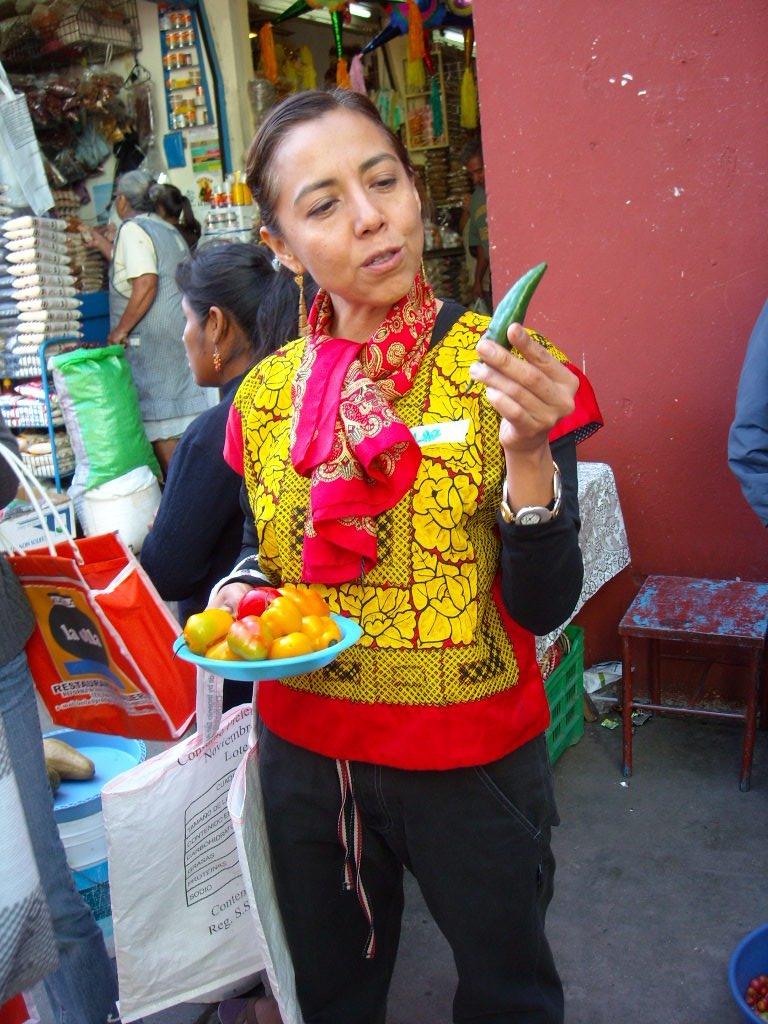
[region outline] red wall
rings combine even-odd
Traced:
[[[607,426],[581,448],[581,458],[609,462],[615,471],[629,536],[634,576],[622,578],[593,599],[583,616],[591,621],[593,658],[616,653],[615,627],[640,578],[649,572],[768,580],[768,537],[726,467],[726,440],[743,353],[752,326],[768,294],[768,68],[768,4],[759,0],[671,0],[650,4],[618,4],[604,0],[564,3],[560,0],[475,0],[474,9],[495,299],[528,267],[543,259],[551,264],[533,302],[528,321],[561,345],[579,365],[584,360],[604,413]]]

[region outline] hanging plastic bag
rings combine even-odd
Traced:
[[[266,825],[258,766],[258,747],[251,733],[247,753],[236,770],[229,789],[228,806],[236,840],[247,902],[255,931],[257,945],[260,950],[272,993],[278,1004],[281,1018],[284,1024],[303,1024],[296,989],[294,972],[277,901],[271,869]]]
[[[35,615],[35,628],[25,648],[35,686],[54,723],[74,728],[141,739],[174,740],[188,728],[194,711],[194,669],[173,655],[172,645],[181,631],[132,553],[114,532],[77,541],[37,480],[25,468],[21,459],[0,445],[0,455],[15,472],[37,514],[46,545],[9,555],[7,560],[21,582]],[[56,544],[46,521],[49,514],[65,540]]]
[[[47,181],[40,151],[29,110],[26,97],[13,91],[4,67],[0,61],[0,179],[9,186],[4,200],[11,206],[21,207],[30,206],[37,216],[53,207],[54,201]]]
[[[198,676],[196,733],[109,782],[102,791],[102,806],[107,837],[111,896],[122,1021],[129,1022],[182,1002],[213,1001],[252,987],[266,962],[251,915],[226,799],[233,775],[247,749],[252,717],[252,705],[245,704],[221,715],[222,680],[204,671]],[[242,688],[244,699],[251,695],[247,687]]]

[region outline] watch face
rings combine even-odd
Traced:
[[[517,523],[524,526],[537,525],[542,521],[542,517],[541,513],[534,509],[521,510],[521,511],[516,518]]]

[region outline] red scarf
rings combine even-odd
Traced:
[[[333,309],[329,294],[319,291],[309,317],[310,335],[292,387],[293,417],[290,455],[296,472],[310,479],[310,504],[305,522],[302,581],[333,585],[357,579],[377,564],[376,516],[396,505],[412,486],[422,457],[409,428],[397,417],[390,403],[408,391],[428,349],[436,316],[436,302],[430,286],[418,274],[409,292],[392,307],[384,321],[367,342],[361,343],[329,335]]]

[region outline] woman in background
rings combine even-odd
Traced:
[[[141,562],[164,600],[178,601],[180,621],[205,607],[212,586],[230,566],[241,546],[243,517],[239,504],[241,479],[225,462],[222,455],[226,423],[231,401],[244,375],[256,363],[258,309],[276,276],[267,249],[253,244],[233,243],[204,247],[180,264],[175,272],[185,323],[182,338],[193,378],[200,387],[220,389],[221,401],[198,417],[186,430],[177,447],[154,524],[142,547]]]
[[[150,198],[154,203],[155,212],[165,221],[175,227],[183,237],[190,250],[194,251],[200,239],[202,231],[201,226],[195,217],[189,199],[175,186],[171,184],[156,184],[150,191]]]
[[[122,222],[114,242],[110,272],[110,331],[107,342],[125,346],[139,400],[144,427],[165,477],[171,456],[182,434],[198,414],[209,408],[208,398],[195,382],[184,356],[181,339],[185,326],[175,274],[177,266],[189,256],[189,248],[179,231],[156,213],[152,193],[157,184],[145,171],[130,171],[118,180],[115,207]]]
[[[206,607],[213,584],[228,572],[240,550],[244,518],[239,501],[242,479],[222,458],[227,418],[233,397],[246,372],[266,355],[297,334],[298,289],[289,272],[274,272],[271,254],[264,246],[246,243],[227,243],[203,247],[177,267],[176,276],[186,323],[182,336],[192,374],[200,387],[220,389],[221,402],[200,415],[186,430],[175,452],[155,521],[142,546],[141,562],[164,600],[178,601],[180,621]]]

